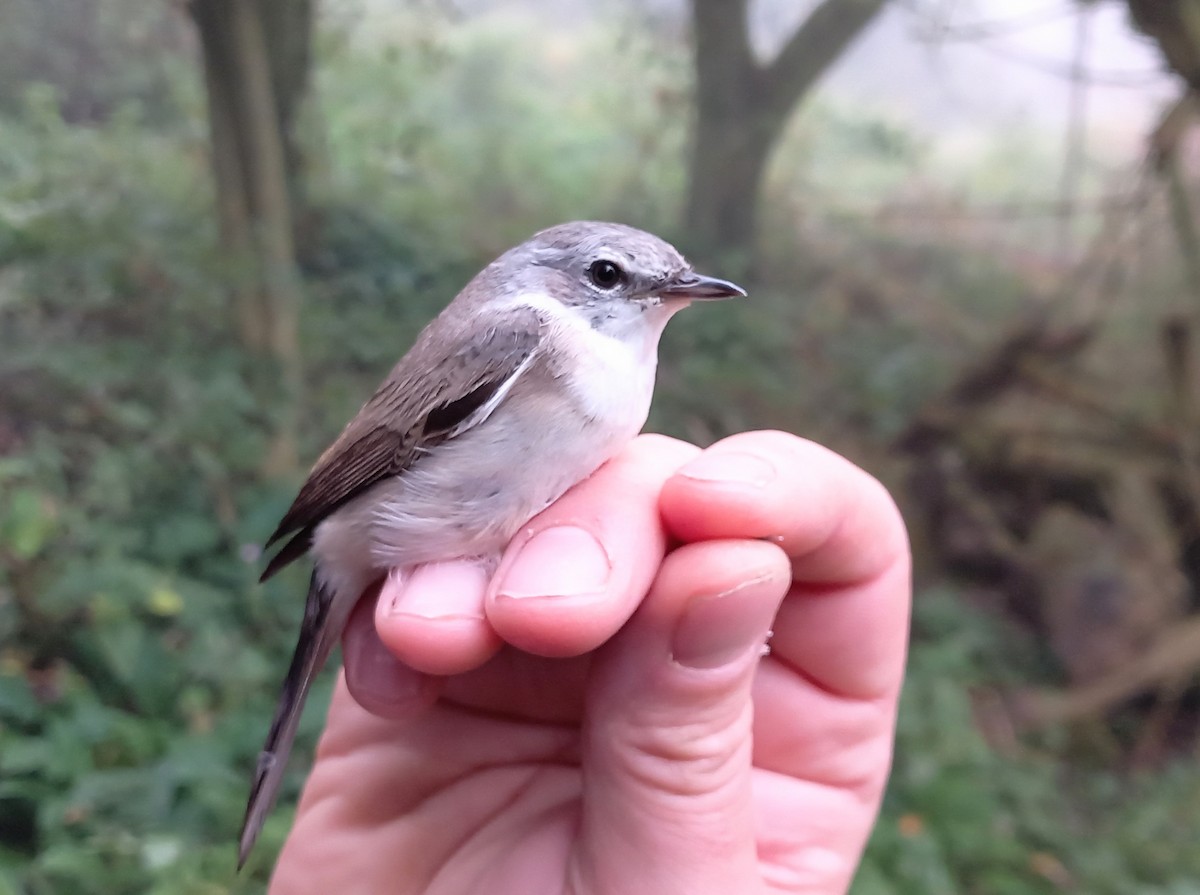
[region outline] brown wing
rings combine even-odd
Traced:
[[[267,542],[268,547],[282,538],[296,533],[270,562],[262,577],[263,581],[307,551],[314,527],[341,505],[383,479],[400,474],[412,464],[422,450],[444,439],[497,393],[538,347],[542,322],[534,309],[519,307],[483,330],[472,328],[470,319],[453,328],[440,318],[425,329],[368,402],[318,460],[302,488]]]

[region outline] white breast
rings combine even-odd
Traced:
[[[654,385],[659,337],[670,315],[660,307],[644,311],[633,306],[630,317],[609,322],[610,332],[600,332],[556,302],[549,303],[556,310],[551,318],[553,343],[562,354],[572,358],[567,364],[573,372],[566,379],[581,411],[602,424],[609,423],[623,430],[636,417],[636,429],[640,430],[647,415]]]
[[[522,302],[538,309],[548,324],[537,363],[530,364],[495,411],[481,424],[436,447],[402,476],[381,483],[330,516],[315,532],[314,550],[327,577],[358,583],[364,568],[378,570],[458,557],[497,554],[525,522],[577,482],[588,476],[641,430],[648,412],[654,383],[658,339],[674,307],[632,308],[624,318],[608,321],[607,334],[596,331],[583,318],[545,296],[522,297]]]

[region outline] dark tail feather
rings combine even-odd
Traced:
[[[269,562],[259,579],[260,584],[266,581],[287,565],[303,556],[311,547],[313,528],[306,528],[294,534]],[[268,541],[268,548],[276,536],[272,536],[272,541]]]
[[[341,631],[330,630],[330,609],[334,594],[320,585],[315,570],[310,583],[303,622],[295,651],[281,691],[275,715],[258,761],[239,840],[238,870],[243,866],[275,801],[293,743],[304,704],[313,679],[322,667]]]

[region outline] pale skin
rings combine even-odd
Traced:
[[[644,436],[533,520],[514,540],[492,580],[467,563],[428,566],[405,582],[390,580],[362,601],[345,633],[345,664],[294,826],[276,867],[271,893],[493,893],[497,895],[844,893],[879,808],[889,764],[906,647],[910,596],[909,549],[902,520],[886,490],[870,476],[823,447],[780,432],[751,432],[724,439],[706,450],[659,436]]]

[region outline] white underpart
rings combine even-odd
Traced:
[[[339,594],[356,594],[386,569],[462,557],[477,557],[491,565],[519,528],[578,481],[587,477],[641,430],[648,412],[655,378],[658,340],[668,320],[683,303],[640,306],[632,302],[617,304],[599,332],[591,327],[581,314],[542,294],[519,296],[513,303],[539,309],[548,326],[538,351],[502,388],[498,398],[473,416],[475,424],[434,448],[402,476],[382,482],[345,505],[316,528],[313,547],[323,579]],[[546,373],[544,352],[561,361],[557,378]]]

